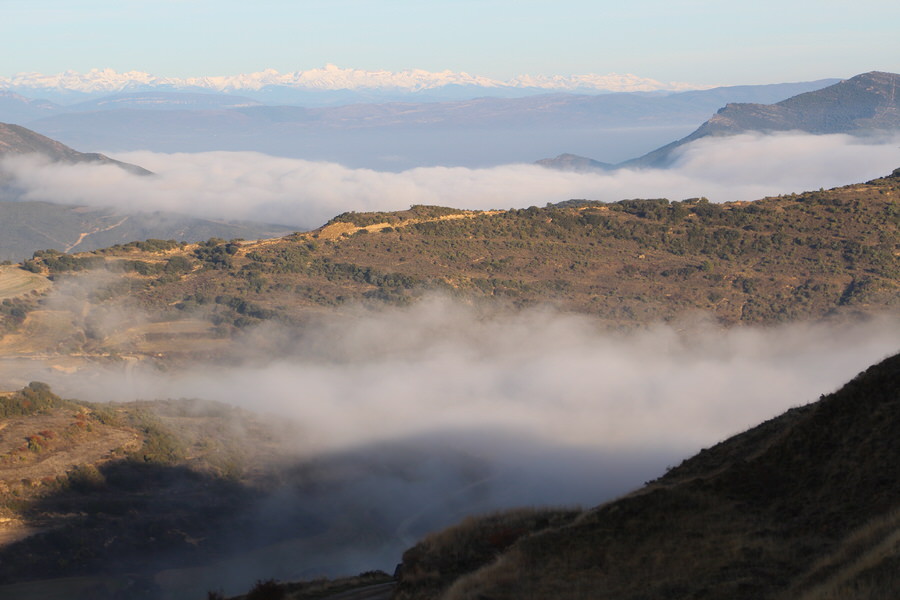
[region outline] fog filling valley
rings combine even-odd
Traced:
[[[275,418],[308,484],[282,486],[260,509],[258,529],[262,537],[289,522],[308,521],[330,530],[311,541],[298,538],[278,544],[277,560],[270,552],[250,553],[190,575],[191,580],[240,592],[258,577],[295,578],[352,573],[374,568],[392,569],[402,551],[426,533],[454,523],[466,516],[506,507],[542,505],[592,506],[640,486],[690,455],[773,416],[835,390],[861,370],[897,350],[900,320],[886,317],[856,322],[799,324],[725,329],[702,318],[625,332],[609,332],[591,318],[545,307],[512,312],[433,295],[407,307],[350,307],[297,329],[263,324],[236,341],[240,351],[225,364],[185,364],[160,370],[146,363],[82,369],[68,374],[34,365],[32,372],[0,373],[4,381],[26,378],[47,381],[62,395],[98,402],[161,398],[200,398],[221,401]],[[119,314],[108,319],[136,322],[141,316]],[[58,295],[51,304],[62,307],[67,299]]]
[[[576,198],[609,201],[640,197],[676,200],[704,196],[715,202],[758,199],[765,196],[850,184],[889,174],[900,162],[900,137],[862,138],[845,135],[817,135],[790,133],[766,135],[751,133],[734,136],[703,138],[679,148],[672,169],[624,169],[608,172],[564,172],[526,163],[478,169],[458,167],[420,167],[398,173],[348,168],[338,164],[276,157],[250,152],[207,152],[194,154],[124,153],[115,158],[153,170],[155,177],[139,177],[112,166],[51,164],[32,156],[5,158],[1,169],[19,191],[19,199],[113,207],[121,211],[175,211],[203,218],[252,220],[313,229],[343,211],[402,210],[416,203],[470,209],[520,208]]]

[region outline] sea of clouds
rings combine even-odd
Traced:
[[[856,183],[888,174],[900,164],[900,136],[873,139],[841,135],[814,135],[798,133],[767,135],[751,133],[723,138],[704,138],[680,148],[672,169],[624,169],[608,172],[564,172],[527,164],[513,164],[488,168],[422,167],[399,172],[347,168],[339,164],[278,157],[249,152],[158,153],[134,152],[116,155],[118,159],[143,166],[156,174],[151,177],[139,177],[112,166],[50,164],[34,156],[4,158],[1,169],[19,192],[19,199],[113,207],[125,211],[173,211],[206,218],[254,220],[312,229],[343,211],[400,210],[417,203],[472,209],[519,208],[576,198],[609,201],[640,197],[679,199],[704,196],[715,202],[756,199],[767,196]]]

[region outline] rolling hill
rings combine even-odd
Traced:
[[[169,239],[194,242],[214,237],[257,239],[286,234],[296,229],[288,226],[252,222],[203,219],[170,212],[130,213],[110,208],[103,208],[53,204],[39,201],[0,201],[0,261],[20,262],[29,258],[37,251],[55,249],[65,252],[87,251],[124,243],[137,239]]]
[[[592,316],[610,328],[630,328],[656,322],[710,317],[725,326],[896,314],[900,308],[898,260],[900,172],[891,176],[841,188],[718,205],[699,199],[673,202],[663,199],[628,200],[610,204],[582,201],[507,211],[472,211],[422,206],[394,213],[344,213],[317,230],[248,243],[214,238],[194,245],[161,240],[133,242],[85,253],[40,252],[20,267],[65,289],[102,279],[104,292],[65,318],[42,305],[47,291],[25,294],[0,311],[8,335],[0,341],[2,353],[39,352],[61,358],[76,349],[81,361],[113,352],[154,361],[179,361],[194,356],[226,355],[236,349],[229,344],[230,337],[263,322],[299,324],[319,314],[365,305],[406,305],[426,295],[442,294],[509,308],[547,305]],[[145,316],[140,322],[99,327],[108,311],[131,311],[137,305]]]
[[[19,125],[0,123],[0,156],[38,154],[55,161],[75,164],[84,163],[115,165],[137,175],[151,175],[151,172],[138,166],[120,162],[98,153],[81,153],[55,140],[51,139]]]
[[[56,249],[66,252],[91,250],[139,239],[174,239],[194,242],[214,237],[255,239],[285,234],[297,229],[289,226],[252,222],[204,219],[168,212],[143,213],[127,210],[127,206],[93,207],[54,204],[31,200],[23,200],[14,175],[0,167],[0,261],[19,261],[27,259],[37,250]],[[114,160],[101,154],[83,153],[21,126],[0,123],[0,158],[11,156],[38,155],[53,161],[71,164],[112,165],[141,176],[153,176],[151,172],[138,166]]]

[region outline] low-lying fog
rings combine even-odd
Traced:
[[[323,478],[308,488],[287,487],[274,495],[261,512],[259,529],[276,528],[298,513],[335,529],[313,546],[301,539],[272,553],[253,554],[209,569],[203,582],[239,592],[260,577],[294,578],[393,567],[403,550],[428,531],[456,522],[467,514],[520,505],[594,505],[635,488],[700,449],[837,388],[867,366],[898,350],[900,319],[888,317],[853,323],[811,323],[770,327],[723,329],[701,320],[622,333],[603,331],[593,319],[545,308],[509,313],[434,296],[406,308],[355,309],[296,330],[264,325],[239,340],[240,356],[226,364],[193,364],[161,371],[148,366],[86,369],[76,373],[34,372],[63,395],[95,401],[195,397],[223,401],[294,424],[287,434],[299,460]],[[353,525],[341,534],[339,523]]]
[[[581,173],[552,170],[529,164],[514,164],[490,168],[426,167],[397,172],[347,168],[338,164],[276,157],[248,152],[207,152],[194,154],[124,153],[115,157],[142,166],[156,173],[155,177],[138,177],[111,166],[51,165],[29,156],[4,159],[2,169],[22,191],[21,199],[117,207],[124,211],[175,211],[208,218],[256,220],[313,229],[343,211],[400,210],[417,203],[475,209],[526,207],[577,198],[611,201],[637,197],[666,197],[672,200],[704,196],[713,201],[753,200],[761,197],[855,183],[885,175],[900,165],[900,137],[860,138],[844,135],[817,135],[788,133],[772,135],[751,134],[702,139],[680,148],[674,168]]]
[[[555,443],[618,451],[655,448],[681,453],[712,443],[794,405],[806,403],[838,387],[863,368],[899,347],[900,321],[886,317],[853,324],[803,324],[725,329],[700,320],[624,333],[605,332],[592,318],[543,308],[509,313],[434,296],[404,308],[348,309],[298,330],[263,325],[239,339],[241,359],[236,365],[196,365],[164,372],[138,367],[125,371],[89,372],[59,380],[68,393],[101,401],[202,396],[263,412],[289,416],[306,427],[298,439],[305,450],[322,452],[438,431],[503,430]]]

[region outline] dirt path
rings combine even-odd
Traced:
[[[64,252],[69,253],[80,244],[88,237],[95,234],[111,230],[123,224],[128,219],[127,215],[119,221],[119,222],[104,228],[97,228],[89,232],[80,233],[78,239],[72,244],[65,248]]]

